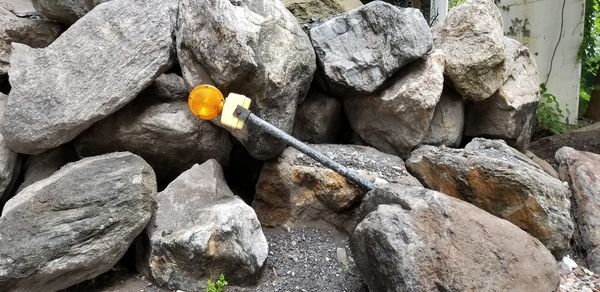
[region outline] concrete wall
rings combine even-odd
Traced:
[[[536,57],[541,82],[547,82],[548,91],[557,97],[569,123],[573,124],[577,122],[579,95],[579,85],[581,64],[577,59],[577,54],[583,35],[584,0],[566,0],[564,10],[563,21],[561,17],[563,0],[496,0],[497,5],[500,9],[503,17],[505,34],[520,41],[531,49]],[[560,33],[561,21],[563,25],[562,37],[556,51],[551,71],[551,61]]]

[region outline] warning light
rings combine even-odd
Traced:
[[[224,98],[222,94],[216,87],[209,85],[199,85],[192,90],[189,96],[188,105],[192,113],[201,119],[206,120],[211,120],[215,118],[221,114],[223,107],[224,102]]]

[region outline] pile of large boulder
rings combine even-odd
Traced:
[[[170,290],[205,291],[208,282],[223,274],[238,291],[304,290],[303,282],[286,283],[277,279],[291,261],[302,267],[296,253],[286,254],[281,247],[315,246],[310,255],[323,252],[325,261],[315,267],[304,262],[304,276],[329,283],[327,267],[342,267],[353,278],[346,283],[364,283],[370,291],[555,291],[561,281],[556,260],[577,251],[591,270],[600,273],[599,224],[600,155],[566,147],[555,153],[559,173],[524,154],[532,136],[540,84],[534,56],[524,45],[503,35],[501,15],[493,0],[466,0],[431,28],[419,10],[376,1],[364,5],[354,0],[208,0],[18,1],[0,1],[0,66],[0,291],[57,291],[94,278],[123,263],[157,286]],[[228,129],[215,121],[200,121],[187,108],[188,91],[200,84],[214,85],[226,95],[234,92],[251,98],[251,112],[296,137],[374,184],[374,190],[365,190],[251,123],[241,130]],[[329,251],[317,242],[296,242],[307,234],[322,234],[335,229],[348,244]],[[288,230],[314,230],[295,234],[288,244],[285,235]],[[278,244],[275,254],[269,251],[269,245]],[[284,279],[295,277],[290,268]]]

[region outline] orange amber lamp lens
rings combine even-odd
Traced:
[[[215,118],[221,114],[223,108],[224,98],[222,94],[216,87],[209,85],[199,85],[192,90],[189,96],[188,105],[192,113],[201,119],[206,120],[211,120]]]

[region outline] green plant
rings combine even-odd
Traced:
[[[543,129],[548,131],[554,134],[559,134],[565,132],[567,128],[566,124],[562,122],[564,116],[562,111],[559,106],[556,96],[548,92],[547,88],[545,83],[540,84],[540,89],[541,99],[537,106],[536,113],[537,118],[539,126]]]
[[[582,63],[580,89],[580,112],[581,114],[585,113],[585,108],[588,104],[590,95],[599,86],[600,79],[598,79],[600,75],[600,38],[598,37],[600,34],[600,0],[586,0],[585,6],[584,25],[584,30],[583,39],[579,49],[578,56],[579,59]]]
[[[226,280],[224,275],[221,273],[218,280],[215,282],[209,280],[207,284],[206,292],[224,292],[226,288],[229,284]]]
[[[450,0],[448,8],[450,9],[455,7],[465,2],[465,0]]]

